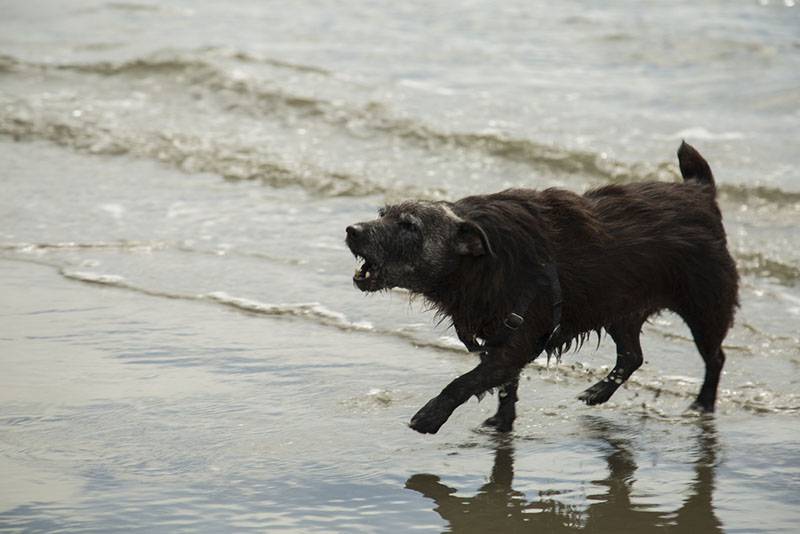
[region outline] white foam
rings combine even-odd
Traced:
[[[108,213],[116,219],[121,219],[126,209],[120,204],[114,203],[107,203],[99,205],[99,209],[100,209]]]
[[[315,317],[322,323],[348,330],[369,331],[374,330],[373,325],[367,322],[350,322],[343,313],[332,310],[317,302],[305,303],[265,303],[251,299],[233,296],[225,292],[217,291],[198,296],[202,299],[208,299],[232,306],[242,310],[271,315],[285,315]]]
[[[455,337],[451,336],[442,336],[438,338],[438,344],[444,348],[453,349],[463,349],[464,347],[460,340]]]
[[[422,91],[444,96],[449,96],[455,94],[454,90],[449,88],[431,83],[418,80],[406,79],[399,80],[399,85]]]
[[[664,375],[660,378],[663,380],[681,383],[697,384],[702,383],[700,379],[696,377],[692,377],[680,375]]]
[[[668,138],[678,140],[686,138],[701,140],[735,140],[742,139],[746,136],[740,132],[728,132],[714,133],[702,127],[690,127],[671,134]]]
[[[86,271],[62,271],[62,274],[67,277],[89,282],[110,285],[124,285],[126,282],[125,278],[119,275],[98,273]]]

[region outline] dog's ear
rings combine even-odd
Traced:
[[[487,254],[494,257],[494,253],[491,247],[487,236],[483,229],[478,225],[470,221],[462,221],[458,223],[458,229],[456,237],[456,248],[458,253],[462,255],[481,256]]]

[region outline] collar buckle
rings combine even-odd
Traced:
[[[509,329],[513,331],[517,330],[524,322],[524,317],[516,313],[512,312],[504,319],[504,326]]]

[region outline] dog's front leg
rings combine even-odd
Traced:
[[[496,414],[484,421],[483,426],[493,428],[499,432],[509,432],[512,430],[514,421],[516,417],[516,410],[515,406],[518,399],[517,393],[519,382],[518,376],[508,382],[498,387],[498,408]]]
[[[464,403],[473,395],[481,395],[491,388],[500,386],[508,382],[517,376],[519,369],[512,368],[485,361],[480,363],[477,367],[452,381],[439,395],[432,399],[415,414],[410,422],[410,427],[421,433],[436,433],[447,420],[455,409]]]

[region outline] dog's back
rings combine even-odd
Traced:
[[[572,227],[552,250],[557,259],[564,289],[564,322],[573,328],[565,332],[565,339],[602,327],[610,332],[618,346],[618,364],[604,383],[598,383],[580,397],[590,404],[604,402],[614,390],[607,382],[624,380],[641,364],[642,358],[638,338],[642,323],[652,314],[664,309],[672,310],[684,319],[706,364],[706,377],[695,406],[706,411],[713,411],[719,376],[725,357],[721,344],[731,325],[738,302],[738,276],[735,263],[728,251],[721,213],[716,200],[716,187],[710,167],[695,149],[683,142],[678,152],[683,184],[653,182],[607,186],[587,192],[576,205],[582,216],[563,218],[559,224]],[[592,223],[576,229],[574,222],[587,220]],[[582,232],[580,240],[573,234]]]
[[[474,221],[483,228],[499,257],[494,263],[499,267],[487,272],[494,279],[503,279],[502,286],[512,287],[512,295],[534,279],[542,255],[547,255],[556,264],[563,291],[563,342],[631,316],[645,318],[662,309],[673,310],[689,322],[703,310],[713,309],[714,330],[727,331],[732,321],[737,299],[738,278],[735,263],[728,252],[721,214],[716,201],[716,189],[708,164],[685,143],[679,151],[685,181],[681,183],[650,182],[603,186],[581,195],[557,188],[543,190],[513,189],[494,194],[469,197],[457,201],[453,207],[461,216]],[[508,265],[523,266],[515,273],[504,275],[502,267]],[[547,317],[546,303],[538,312]],[[459,311],[447,310],[450,315]]]
[[[595,313],[588,321],[611,322],[615,316],[633,313],[649,313],[666,308],[681,314],[695,305],[702,309],[717,308],[716,315],[726,328],[730,325],[736,300],[737,278],[735,264],[727,250],[725,233],[712,186],[691,182],[676,184],[652,182],[604,187],[586,193],[581,208],[589,211],[596,222],[581,240],[567,239],[554,248],[562,276],[568,279],[564,285],[575,293],[564,299]],[[587,265],[587,247],[594,250]]]

